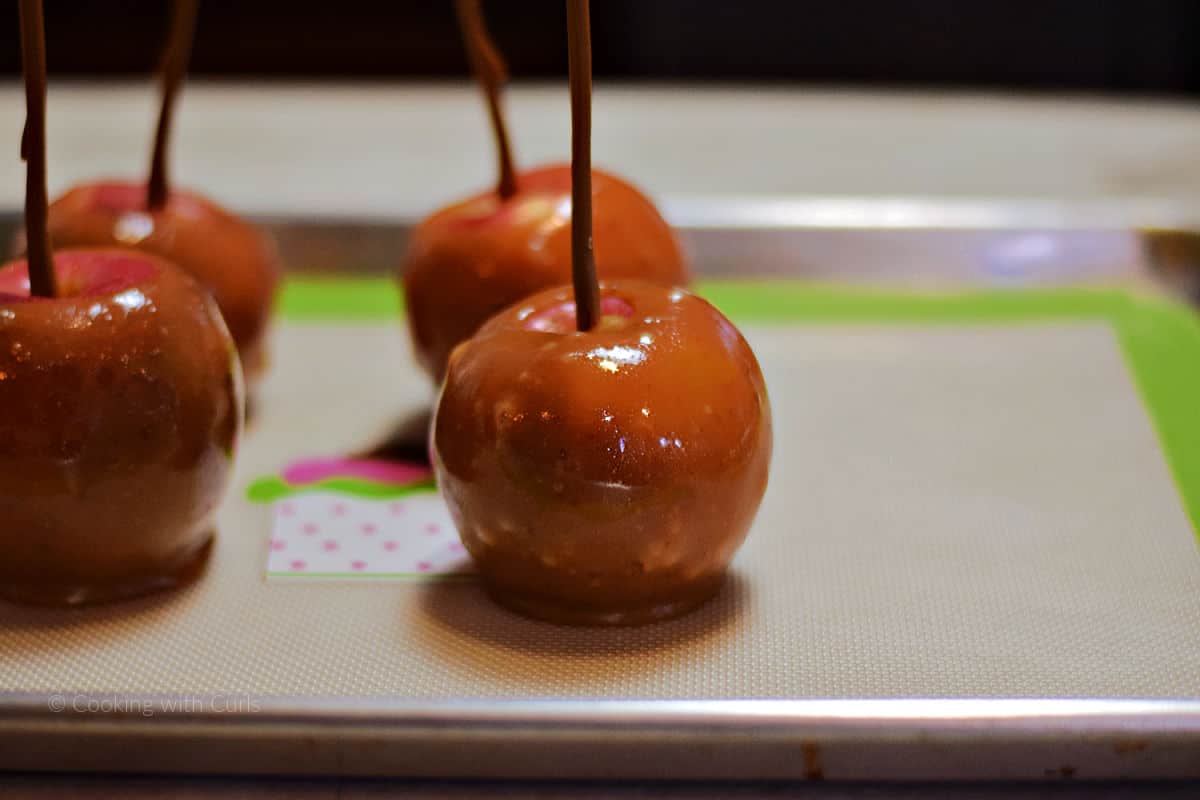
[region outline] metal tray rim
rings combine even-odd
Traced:
[[[916,195],[874,196],[834,195],[668,195],[660,205],[673,227],[707,230],[836,229],[856,230],[955,229],[978,229],[982,230],[1107,228],[1112,229],[1200,228],[1200,200],[1154,197],[1092,198],[1078,200],[1048,197],[941,197]],[[409,213],[361,213],[326,211],[303,214],[272,212],[260,209],[249,215],[262,224],[390,225],[415,223],[420,219]],[[18,210],[4,215],[13,224],[20,222]]]
[[[0,694],[0,769],[103,772],[343,775],[451,778],[793,780],[946,780],[1183,779],[1200,777],[1200,700],[990,699],[770,700],[647,701],[462,700],[422,703],[383,698],[262,697],[255,713],[157,713],[144,716],[134,710],[56,714],[50,710],[51,694]]]
[[[924,731],[950,733],[986,727],[989,731],[1118,730],[1152,728],[1200,735],[1200,698],[924,698],[718,699],[702,700],[499,698],[431,700],[407,700],[385,696],[312,696],[209,694],[135,694],[76,692],[36,693],[0,691],[0,723],[73,713],[119,721],[130,720],[130,713],[117,710],[71,711],[70,702],[122,703],[153,709],[144,719],[201,721],[217,719],[230,724],[326,724],[344,722],[385,725],[407,723],[460,722],[470,724],[569,724],[596,727],[636,725],[702,725],[742,727],[811,725],[835,729],[910,727],[917,722]],[[213,706],[234,697],[259,709],[242,711],[177,711],[178,705]]]

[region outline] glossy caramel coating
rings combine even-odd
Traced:
[[[49,232],[55,248],[129,247],[165,259],[184,269],[212,292],[238,348],[247,377],[251,382],[260,376],[266,365],[265,336],[282,270],[273,243],[253,226],[208,199],[193,192],[172,190],[163,209],[147,212],[145,183],[106,181],[76,186],[51,203],[49,211]]]
[[[187,582],[200,571],[211,544],[214,513],[229,480],[242,422],[244,397],[234,344],[211,297],[191,278],[166,262],[129,251],[59,251],[55,256],[60,296],[53,298],[29,297],[25,263],[19,260],[0,268],[0,595],[14,601],[50,605],[90,604],[134,596]]]
[[[712,596],[720,586],[732,556],[745,537],[766,488],[772,445],[771,412],[757,359],[737,329],[709,303],[686,292],[628,280],[602,285],[601,324],[585,334],[574,331],[574,308],[569,287],[544,291],[497,315],[453,353],[433,423],[433,453],[439,484],[462,538],[492,595],[501,603],[530,616],[573,624],[635,624],[682,614]]]
[[[426,219],[414,230],[402,271],[408,322],[417,360],[436,382],[443,377],[451,349],[474,333],[491,315],[536,292],[571,282],[570,169],[565,164],[525,171],[518,176],[518,193],[507,200],[490,190],[440,210]],[[627,182],[606,172],[593,170],[593,237],[597,270],[601,279],[637,278],[665,286],[686,286],[690,275],[675,233],[647,197]]]

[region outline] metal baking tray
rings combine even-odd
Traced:
[[[811,197],[807,198],[676,198],[663,206],[681,236],[699,278],[777,277],[896,287],[1001,286],[1150,282],[1173,287],[1182,286],[1200,258],[1194,243],[1200,227],[1200,204],[1143,200],[1121,200],[1084,202],[955,200]],[[393,274],[407,241],[413,221],[393,218],[267,217],[258,220],[275,234],[288,267],[309,274]]]
[[[587,631],[528,622],[493,607],[470,580],[269,580],[263,575],[275,511],[246,500],[246,486],[295,458],[367,448],[428,405],[432,391],[410,364],[401,324],[380,315],[284,314],[276,329],[274,366],[219,521],[219,543],[207,576],[187,591],[119,606],[61,613],[0,607],[0,770],[539,778],[826,779],[870,780],[1200,778],[1200,547],[1175,481],[1168,427],[1148,418],[1122,347],[1153,319],[1115,299],[1112,286],[1139,296],[1191,292],[1198,208],[1150,203],[1077,205],[813,199],[668,203],[706,288],[719,297],[723,279],[809,279],[825,287],[816,300],[853,307],[855,292],[927,298],[936,319],[864,309],[798,324],[756,313],[741,293],[742,324],[764,363],[777,419],[776,456],[768,498],[726,590],[709,607],[678,621],[636,629]],[[297,278],[319,288],[370,277],[357,291],[391,291],[377,279],[395,269],[409,226],[405,220],[265,218]],[[1066,315],[1014,312],[1002,297],[985,320],[963,317],[938,298],[989,288],[1088,286]],[[1170,341],[1155,358],[1175,358]],[[1167,316],[1187,328],[1187,312]],[[990,455],[963,463],[961,452]]]

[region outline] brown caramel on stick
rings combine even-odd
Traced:
[[[167,167],[167,153],[172,125],[175,102],[187,71],[195,29],[198,1],[194,0],[174,0],[171,26],[160,70],[161,92],[161,102],[147,187],[147,208],[152,211],[160,209],[166,204],[169,194]]]
[[[599,291],[593,252],[590,136],[591,132],[591,57],[589,0],[567,0],[569,51],[569,76],[572,129],[571,151],[572,249],[572,272],[578,331],[588,331],[598,322],[600,314]]]
[[[27,112],[21,143],[21,155],[27,165],[25,205],[25,223],[27,243],[27,261],[31,295],[54,298],[57,291],[52,251],[47,228],[48,202],[46,171],[46,140],[45,117],[47,86],[42,0],[21,0],[19,7],[21,31],[21,45]]]
[[[486,100],[497,152],[499,174],[496,191],[503,200],[511,197],[517,193],[516,173],[510,141],[500,99],[501,89],[508,79],[507,68],[487,30],[483,17],[480,0],[456,0],[456,10],[464,42],[472,70],[483,91]]]

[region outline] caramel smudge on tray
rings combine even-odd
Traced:
[[[804,772],[806,780],[819,781],[823,781],[825,777],[821,762],[819,745],[813,741],[806,741],[802,743],[802,752],[804,764]]]

